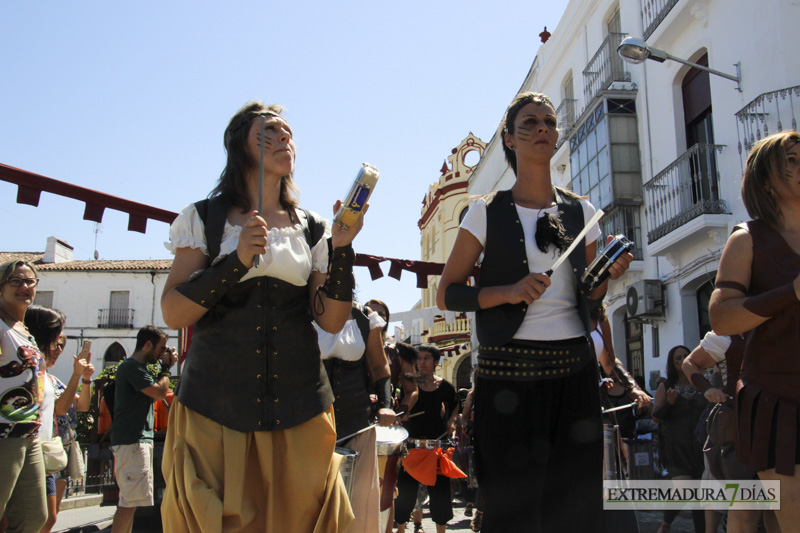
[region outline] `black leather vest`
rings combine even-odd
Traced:
[[[189,408],[229,428],[239,431],[279,430],[299,425],[327,409],[333,402],[333,394],[324,368],[321,362],[316,331],[313,326],[307,285],[299,287],[276,278],[258,277],[235,284],[221,301],[209,310],[194,326],[191,345],[182,372],[178,393],[178,400]],[[309,219],[313,234],[317,233],[321,221]]]
[[[497,192],[487,205],[487,234],[483,261],[481,265],[479,285],[485,287],[514,284],[530,273],[525,247],[523,230],[510,190]],[[527,303],[501,305],[476,311],[476,326],[479,343],[483,346],[499,346],[510,342],[522,323],[527,310]],[[585,238],[568,258],[577,282],[576,305],[588,335],[590,331],[588,288],[579,281],[586,268]],[[556,186],[555,193],[558,209],[562,212],[561,220],[569,236],[574,238],[584,226],[583,209],[579,201],[563,193]]]

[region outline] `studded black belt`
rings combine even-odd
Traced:
[[[515,340],[503,346],[480,346],[479,351],[477,372],[479,376],[490,379],[523,380],[537,380],[550,379],[568,376],[578,372],[592,359],[591,349],[585,337],[561,341],[525,341]]]

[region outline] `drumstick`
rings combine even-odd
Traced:
[[[628,408],[634,407],[638,407],[638,402],[632,402],[632,403],[603,410],[602,409],[602,414],[604,414]]]
[[[597,223],[604,213],[602,209],[598,209],[595,214],[576,237],[564,253],[563,252],[550,269],[545,272],[548,276],[551,276],[553,272],[561,263],[565,261],[578,245],[592,227]]]
[[[374,423],[362,429],[351,434],[336,440],[336,444],[338,444],[347,440],[370,429],[374,428],[377,424]]]
[[[411,414],[406,418],[409,419],[425,414],[424,413],[426,412],[424,411],[420,411],[422,412],[413,413],[415,414]]]

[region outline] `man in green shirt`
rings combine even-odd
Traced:
[[[153,402],[165,399],[169,388],[170,369],[177,359],[175,350],[166,346],[167,334],[154,326],[146,326],[138,332],[135,351],[130,357],[122,362],[117,369],[114,399],[114,415],[111,430],[111,442],[115,460],[115,474],[120,491],[119,503],[113,519],[112,533],[131,533],[134,515],[136,507],[153,505],[153,485],[152,462],[154,423]],[[161,362],[161,372],[156,381],[147,370],[146,365]]]

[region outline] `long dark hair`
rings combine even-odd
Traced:
[[[38,305],[30,305],[27,309],[24,318],[24,323],[27,328],[34,337],[41,353],[49,357],[51,345],[56,342],[62,331],[67,317],[61,311],[54,309]]]
[[[667,380],[665,385],[667,389],[675,387],[679,380],[679,371],[675,368],[674,359],[675,352],[679,349],[684,349],[687,353],[687,355],[692,352],[689,348],[683,345],[677,345],[668,351],[667,366]]]
[[[226,196],[232,205],[242,208],[245,212],[252,208],[248,193],[246,176],[248,171],[257,168],[258,162],[253,160],[246,151],[247,141],[253,119],[264,114],[280,115],[283,109],[280,105],[265,105],[262,101],[255,100],[248,103],[233,115],[224,133],[224,146],[227,153],[227,160],[226,165],[215,188],[209,193],[209,198],[220,195]],[[292,174],[281,177],[280,202],[284,209],[297,208],[299,191],[294,183]]]

